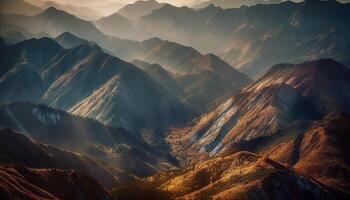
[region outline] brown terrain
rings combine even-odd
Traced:
[[[287,167],[297,176],[305,176],[330,189],[332,198],[336,192],[336,198],[349,197],[349,174],[350,164],[347,158],[348,151],[346,146],[350,139],[348,135],[350,128],[349,106],[350,98],[350,71],[340,64],[332,60],[326,59],[304,63],[298,65],[283,64],[274,66],[261,78],[247,87],[242,92],[207,114],[203,115],[189,127],[173,129],[166,140],[172,145],[173,154],[187,167],[196,164],[196,168],[203,166],[213,170],[210,174],[218,174],[218,167],[208,165],[212,162],[232,156],[235,152],[248,151],[253,152],[263,157]],[[195,176],[196,170],[192,169],[174,176],[167,175],[173,182],[165,181],[160,187],[171,191],[178,197],[191,197],[203,187],[205,188],[204,196],[210,196],[224,198],[223,193],[217,191],[206,193],[208,189],[207,185],[216,183],[211,179],[201,186],[190,191],[182,190],[188,186],[196,186],[196,181],[191,181],[191,177]],[[235,194],[242,190],[245,181],[238,183],[241,188],[227,194]],[[254,197],[237,197],[228,198],[246,199],[254,199]],[[219,190],[226,190],[224,185],[220,183]],[[233,172],[229,169],[224,176]],[[254,177],[254,182],[261,179]],[[232,161],[228,161],[227,165],[231,165]],[[234,184],[228,184],[231,188]],[[286,196],[281,199],[288,199]]]
[[[34,200],[45,200],[56,199],[76,200],[78,199],[95,200],[99,199],[104,200],[111,200],[113,199],[109,194],[96,180],[89,176],[72,170],[42,169],[33,169],[17,166],[12,166],[6,167],[0,166],[0,198],[6,200],[19,200],[23,199]]]

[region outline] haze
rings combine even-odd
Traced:
[[[111,2],[117,2],[125,4],[128,4],[136,2],[136,0],[79,0],[72,2],[74,1],[64,0],[55,0],[55,1],[60,3],[81,5],[86,4],[101,4]],[[158,2],[164,2],[169,3],[175,5],[188,5],[192,3],[194,1],[188,0],[158,0]],[[30,2],[33,0],[27,0]],[[45,0],[43,1],[47,1],[49,0]]]

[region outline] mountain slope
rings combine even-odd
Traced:
[[[137,60],[133,62],[133,63],[144,71],[166,89],[176,96],[197,113],[201,114],[206,112],[232,95],[240,91],[240,87],[239,87],[220,77],[214,71],[208,71],[204,70],[200,72],[184,74],[172,73],[166,70],[161,66],[157,64],[149,64],[143,61]],[[244,84],[237,84],[242,86],[246,84]]]
[[[44,86],[45,84],[43,79],[40,74],[34,68],[31,64],[27,63],[21,63],[2,76],[0,79],[0,103],[4,103],[12,101],[24,100],[31,101],[35,101],[39,100],[42,95],[44,91]]]
[[[179,171],[175,171],[154,176],[148,179],[149,182],[157,185],[162,189],[171,192],[176,198],[193,199],[204,199],[208,198],[217,199],[273,199],[277,198],[286,199],[302,198],[321,199],[327,199],[330,195],[329,191],[317,182],[307,177],[298,174],[292,170],[282,165],[267,158],[263,158],[248,152],[242,152],[209,160],[204,162],[195,164],[195,165]]]
[[[340,118],[328,119],[313,123],[310,128],[305,131],[294,131],[300,133],[296,136],[279,143],[276,143],[268,148],[261,150],[261,153],[267,155],[272,159],[289,164],[294,166],[296,170],[304,174],[307,174],[313,177],[319,181],[332,187],[341,189],[348,192],[350,188],[350,180],[348,179],[350,171],[349,169],[350,163],[346,158],[349,153],[346,146],[348,141],[350,140],[347,133],[349,130],[349,117],[338,117]]]
[[[11,164],[40,169],[45,168],[52,168],[68,170],[74,170],[92,176],[107,188],[111,188],[121,184],[120,180],[109,172],[94,160],[87,156],[81,154],[77,154],[56,148],[57,147],[50,146],[35,142],[23,135],[10,129],[5,129],[0,131],[1,155],[1,159],[0,161],[2,165],[11,165]],[[24,149],[26,153],[23,153]],[[122,176],[123,174],[118,175]]]
[[[48,64],[48,72],[55,68],[60,70],[66,69],[59,78],[54,81],[48,89],[43,97],[43,102],[47,102],[50,105],[58,108],[69,109],[74,113],[79,115],[92,117],[114,126],[121,126],[130,130],[138,130],[145,128],[153,130],[162,129],[171,124],[183,123],[190,119],[192,115],[190,111],[178,100],[146,75],[135,66],[104,53],[99,47],[93,45],[89,47],[85,46],[78,47],[73,51],[73,55],[79,55],[82,49],[86,48],[84,55],[78,57],[77,63],[73,62],[71,65],[67,65],[66,61],[60,57]],[[99,106],[109,105],[107,110]],[[155,119],[160,120],[156,123],[152,123]],[[89,110],[84,109],[89,104]],[[138,105],[137,109],[130,107]],[[63,58],[68,54],[62,54]],[[106,103],[107,99],[111,104]],[[135,105],[130,104],[131,100]],[[99,76],[95,77],[98,72]],[[94,99],[93,103],[90,99]],[[147,89],[147,94],[144,89]],[[104,97],[111,97],[108,99]],[[131,79],[136,81],[130,81]]]
[[[105,123],[124,127],[130,130],[140,131],[143,127],[144,128],[160,132],[172,124],[180,124],[187,121],[189,118],[190,114],[182,104],[176,100],[166,91],[162,88],[155,85],[151,79],[144,79],[142,74],[130,71],[126,71],[112,78],[97,90],[71,109],[70,112],[77,115],[93,117]]]
[[[129,179],[122,172],[133,175],[140,176],[150,175],[158,171],[166,169],[173,164],[170,156],[163,152],[150,146],[139,138],[126,130],[121,128],[114,128],[106,126],[95,120],[80,117],[58,110],[53,109],[43,105],[39,105],[23,102],[14,102],[16,103],[7,104],[0,106],[0,128],[10,128],[24,133],[39,142],[60,147],[72,151],[88,155],[102,162],[108,167],[116,169],[113,173],[120,178],[121,182]]]
[[[106,124],[116,127],[123,127],[133,132],[140,133],[146,131],[150,140],[161,141],[161,136],[168,127],[186,123],[194,117],[194,113],[176,97],[135,66],[103,52],[101,48],[93,44],[85,44],[69,49],[64,49],[52,39],[44,38],[25,41],[13,46],[3,49],[1,64],[4,74],[17,68],[16,64],[25,61],[33,67],[21,67],[21,73],[11,73],[3,78],[1,84],[8,88],[4,92],[4,101],[9,102],[15,100],[30,100],[37,101],[39,95],[40,101],[53,107],[63,109],[79,115],[97,119]],[[24,91],[10,80],[19,80],[23,84],[28,84],[27,88],[32,88],[36,92],[25,95],[30,91]],[[32,73],[44,80],[32,86],[26,77],[30,77]],[[14,95],[15,91],[24,92],[23,96]],[[77,38],[67,33],[68,37],[76,42]],[[99,104],[92,103],[97,101]],[[89,107],[88,111],[85,106]]]
[[[295,65],[278,65],[274,67],[264,76],[246,88],[242,92],[218,107],[218,108],[200,118],[193,127],[182,130],[174,130],[167,139],[171,144],[175,144],[172,151],[176,152],[181,159],[185,159],[190,155],[201,155],[194,158],[194,160],[216,155],[220,152],[234,149],[252,141],[258,140],[259,138],[272,137],[284,130],[292,123],[304,120],[317,120],[345,113],[349,114],[349,69],[332,60],[326,59]],[[196,162],[190,159],[191,162]]]
[[[81,198],[95,200],[99,199],[104,200],[111,200],[113,199],[106,190],[101,187],[96,180],[84,174],[69,170],[43,169],[32,169],[18,166],[8,167],[4,167],[0,166],[0,187],[2,191],[0,195],[1,199],[18,199],[39,200],[46,199],[44,200],[53,199],[77,199]]]
[[[164,3],[160,3],[155,0],[150,0],[142,1],[144,0],[141,0],[137,1],[133,4],[129,4],[125,6],[118,11],[118,13],[130,19],[136,20],[143,16],[150,14],[152,11],[157,9],[165,5]]]
[[[234,69],[234,68],[224,61],[212,54],[203,55],[193,48],[178,44],[173,42],[161,40],[162,39],[154,38],[153,39],[142,41],[142,48],[136,57],[147,62],[161,65],[164,69],[173,75],[173,79],[177,82],[178,87],[182,88],[184,95],[180,95],[180,99],[192,108],[199,114],[206,112],[214,106],[227,99],[228,96],[238,93],[243,87],[250,83],[251,79],[247,76]],[[158,82],[163,82],[153,74],[153,78],[158,79]],[[171,91],[178,95],[177,91]]]
[[[182,45],[169,41],[165,41],[155,38],[149,40],[143,41],[143,46],[141,52],[137,57],[150,63],[156,63],[162,66],[167,70],[171,72],[182,74],[190,74],[202,72],[206,71],[210,71],[218,76],[224,80],[229,82],[237,88],[240,88],[250,82],[250,78],[234,69],[234,68],[216,56],[212,54],[203,55],[193,48]]]
[[[43,70],[43,65],[45,64],[63,49],[62,47],[51,39],[47,38],[42,38],[40,39],[33,39],[27,40],[17,44],[1,50],[0,58],[1,58],[0,64],[1,68],[0,73],[0,77],[9,71],[13,67],[19,64],[24,63],[28,63],[32,65],[35,70],[39,71],[39,72]]]

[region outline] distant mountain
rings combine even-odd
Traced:
[[[89,7],[91,7],[99,12],[104,14],[104,16],[106,16],[111,15],[119,10],[126,5],[123,3],[112,1],[108,1],[110,2],[102,1],[104,2],[99,1],[99,4],[98,4],[91,6]]]
[[[149,130],[151,135],[147,137],[151,140],[163,140],[160,136],[168,127],[186,123],[196,115],[176,97],[135,66],[103,52],[101,48],[93,44],[85,44],[66,50],[53,40],[48,38],[28,40],[2,50],[0,66],[2,66],[0,86],[4,89],[2,103],[17,100],[28,100],[36,102],[40,101],[54,107],[66,110],[78,115],[94,118],[106,124],[116,127],[123,127],[133,132],[140,133],[145,130]],[[36,77],[35,82],[30,83],[31,77]],[[28,66],[18,67],[25,64]],[[73,35],[65,34],[71,37]]]
[[[174,163],[170,156],[158,149],[152,147],[138,137],[123,128],[114,128],[106,126],[95,120],[79,117],[60,110],[56,110],[43,105],[38,105],[26,102],[13,102],[15,103],[5,104],[0,107],[0,128],[10,128],[21,132],[41,143],[55,146],[92,157],[101,162],[107,170],[114,169],[109,172],[116,176],[121,183],[128,181],[134,176],[145,176],[153,174],[158,171],[164,170],[172,166]],[[31,167],[40,167],[40,166],[31,165],[29,161],[26,163],[18,163]],[[66,167],[57,164],[58,168]],[[46,150],[51,154],[55,151]],[[15,160],[12,157],[8,162]],[[20,158],[15,162],[21,162]],[[57,160],[62,159],[58,157]]]
[[[88,175],[69,170],[43,169],[32,169],[18,166],[6,167],[0,166],[0,185],[2,189],[1,198],[4,199],[26,199],[30,200],[49,199],[77,199],[82,198],[92,200],[111,200],[113,199],[107,191],[94,179]]]
[[[41,33],[45,33],[51,37],[57,37],[63,33],[68,32],[80,38],[94,42],[115,55],[124,59],[129,59],[135,55],[135,51],[137,52],[140,45],[139,42],[129,40],[125,40],[115,37],[107,36],[96,28],[92,23],[92,22],[80,19],[64,11],[51,7],[39,14],[34,16],[14,15],[2,15],[0,18],[0,24],[4,24],[7,30],[5,31],[12,31],[14,30],[22,33],[29,29],[34,35],[30,33],[28,38],[36,37]]]
[[[157,9],[165,5],[164,3],[160,3],[155,0],[148,0],[144,1],[142,0],[138,0],[133,4],[129,4],[125,6],[118,11],[118,13],[130,19],[136,20],[143,16],[150,14],[152,11]]]
[[[282,0],[208,0],[210,1],[201,2],[197,4],[195,4],[191,7],[197,9],[204,8],[212,4],[215,6],[220,7],[224,9],[233,8],[238,8],[242,6],[250,6],[258,4],[277,4],[282,2]]]
[[[171,134],[167,140],[171,143],[177,144],[176,139],[184,140],[180,146],[174,146],[174,151],[178,154],[180,158],[186,158],[187,153],[199,152],[197,154],[202,154],[207,151],[204,156],[213,156],[221,152],[240,146],[263,137],[272,137],[284,130],[292,123],[305,120],[310,120],[310,121],[339,116],[343,113],[350,114],[349,97],[350,70],[340,64],[332,60],[326,59],[295,65],[278,65],[274,67],[260,79],[248,86],[239,94],[221,105],[215,110],[203,116],[197,121],[196,125],[190,128],[186,136],[180,134],[175,130],[173,135]],[[187,149],[180,153],[180,149]]]
[[[89,20],[95,20],[103,16],[103,14],[91,8],[87,7],[78,7],[68,4],[60,4],[54,1],[46,1],[41,7],[41,8],[46,9],[52,7],[54,7],[60,10],[63,10],[76,16],[82,19]]]
[[[157,64],[150,64],[144,61],[138,60],[134,60],[132,63],[141,69],[160,84],[166,89],[176,96],[182,98],[180,97],[184,94],[184,90],[178,84],[175,79],[177,74],[173,73],[170,72],[166,70],[161,66]]]
[[[214,55],[203,55],[192,48],[159,39],[153,39],[136,43],[137,45],[131,49],[131,57],[140,58],[149,62],[161,64],[166,70],[188,76],[177,77],[177,82],[187,95],[178,97],[184,101],[188,105],[195,106],[194,110],[198,113],[205,112],[214,105],[218,103],[218,99],[224,100],[224,97],[237,93],[243,87],[250,82],[250,78],[242,74]],[[107,58],[113,58],[112,57],[102,53],[102,49],[92,47],[95,45],[87,45],[65,51],[57,44],[53,44],[46,49],[53,48],[52,52],[46,50],[42,53],[48,54],[42,62],[38,63],[35,59],[41,58],[40,49],[36,52],[38,58],[29,58],[25,59],[45,78],[45,87],[49,88],[48,97],[45,97],[45,101],[50,102],[50,105],[65,109],[71,108],[80,102],[83,99],[75,99],[68,90],[66,98],[60,91],[52,92],[60,87],[61,83],[51,87],[51,85],[59,78],[66,74],[70,68],[80,63],[84,63],[82,67],[103,55]],[[8,67],[13,66],[20,58],[21,52],[26,52],[30,50],[26,49],[22,50],[22,46],[33,48],[41,48],[40,41],[45,44],[44,39],[34,40],[39,44],[31,47],[29,41],[21,43],[11,48],[16,55],[15,57],[11,56],[9,52],[4,53],[3,66],[4,71]],[[56,41],[68,48],[87,42],[69,33],[65,33],[56,38]],[[106,77],[101,76],[102,81],[107,81],[114,74],[109,72]],[[168,91],[176,96],[178,91]],[[71,88],[71,92],[77,93],[76,88]],[[101,83],[96,83],[97,85],[91,88],[99,87]],[[161,81],[157,84],[164,86]],[[86,94],[93,91],[89,89]],[[47,41],[47,43],[53,43],[53,41]],[[116,70],[115,66],[110,68]],[[69,100],[70,102],[62,103]],[[100,63],[102,67],[102,59]],[[123,66],[127,64],[119,64]],[[58,97],[60,99],[52,99]],[[66,84],[65,87],[70,87]],[[51,59],[55,56],[55,59]]]
[[[71,48],[79,46],[85,44],[89,44],[88,40],[82,39],[68,32],[66,32],[62,33],[62,34],[55,38],[55,41],[63,47],[68,49]]]
[[[242,76],[241,78],[235,77],[230,80],[226,80],[215,73],[220,72],[220,70],[215,71],[215,69],[209,70],[210,69],[200,70],[190,73],[173,73],[164,69],[162,66],[155,64],[149,64],[139,60],[132,62],[148,74],[165,88],[180,99],[187,105],[199,114],[206,112],[218,104],[226,100],[230,96],[240,91],[240,88],[247,84],[250,81]],[[164,55],[171,55],[164,49]],[[221,65],[216,63],[213,65],[219,66]],[[238,81],[232,84],[232,80]],[[235,75],[240,76],[238,71]],[[186,51],[181,51],[185,54],[186,54]],[[163,59],[160,55],[158,58]],[[181,56],[177,57],[181,60]],[[172,57],[164,57],[168,59]],[[228,68],[233,71],[233,68]],[[226,70],[227,75],[229,70]],[[202,66],[200,63],[198,66]]]
[[[185,74],[196,73],[206,71],[210,71],[216,74],[223,79],[238,85],[242,85],[247,84],[250,80],[246,75],[242,74],[236,70],[231,66],[216,56],[212,54],[203,55],[193,48],[182,45],[172,42],[162,40],[155,38],[149,40],[143,41],[143,49],[138,57],[148,62],[160,64],[168,70],[175,73]]]
[[[178,198],[191,199],[211,198],[222,199],[272,199],[276,198],[287,199],[301,198],[322,199],[327,199],[333,196],[331,192],[325,187],[312,179],[296,173],[295,171],[267,158],[264,158],[248,152],[240,152],[238,153],[211,159],[194,165],[185,169],[156,175],[148,179],[150,183],[155,185],[164,190],[169,192],[174,196]]]
[[[1,0],[0,3],[0,13],[7,14],[16,14],[33,15],[37,14],[42,11],[42,9],[24,1],[20,0]]]
[[[27,137],[10,129],[4,129],[0,131],[1,155],[0,163],[3,165],[19,165],[27,167],[39,169],[48,168],[52,168],[66,170],[74,170],[78,172],[87,174],[93,177],[107,188],[111,188],[121,184],[118,179],[93,159],[85,155],[77,154],[50,146],[35,142]]]
[[[120,37],[126,37],[127,39],[128,33],[127,35],[128,30],[130,30],[134,24],[134,21],[123,16],[117,12],[105,17],[103,17],[94,22],[97,28],[103,32],[108,35],[116,35]]]
[[[43,12],[38,14],[34,16],[12,15],[6,15],[0,19],[7,23],[16,25],[24,28],[34,33],[44,32],[48,34],[56,37],[64,32],[69,32],[80,37],[85,38],[89,40],[100,41],[104,36],[92,23],[78,18],[73,15],[63,11],[57,9],[53,7],[50,7]]]
[[[199,10],[193,10],[184,7],[180,8],[169,5],[164,6],[141,18],[135,26],[134,33],[130,33],[130,38],[143,39],[156,36],[193,47],[202,52],[211,52],[219,55],[231,65],[253,77],[263,74],[272,64],[284,62],[300,62],[327,57],[338,60],[346,65],[350,62],[346,52],[349,52],[348,45],[342,45],[349,43],[347,23],[349,16],[349,6],[333,1],[309,1],[301,3],[294,3],[289,1],[278,4],[269,4],[230,9],[224,9],[211,5]],[[323,20],[322,13],[327,13],[327,20]]]
[[[8,43],[10,45],[16,44],[23,41],[27,39],[26,36],[25,36],[20,32],[13,30],[11,31],[9,31],[1,34],[1,37],[5,39],[3,40]]]
[[[153,78],[160,84],[174,94],[186,104],[199,114],[207,111],[220,102],[226,99],[225,98],[238,92],[251,81],[250,78],[234,69],[234,68],[213,54],[203,55],[193,48],[172,42],[166,41],[157,38],[153,38],[141,42],[137,52],[132,56],[138,60],[134,63],[138,66]]]

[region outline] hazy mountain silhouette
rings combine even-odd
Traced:
[[[301,3],[285,2],[278,4],[260,5],[230,9],[223,9],[212,5],[196,11],[184,7],[180,8],[169,5],[164,6],[139,20],[135,28],[135,34],[130,33],[131,38],[144,38],[157,36],[166,39],[191,46],[203,52],[212,52],[219,55],[230,64],[252,76],[256,76],[265,72],[269,66],[281,62],[301,62],[313,59],[328,57],[335,59],[347,65],[349,61],[347,54],[349,45],[344,45],[349,42],[346,36],[349,31],[346,24],[350,14],[348,6],[334,1],[310,1]],[[327,13],[327,20],[322,19],[323,13]]]
[[[129,4],[125,6],[118,11],[118,13],[130,19],[136,20],[143,16],[150,14],[152,11],[157,9],[165,5],[164,3],[160,3],[155,0],[150,0],[142,1],[144,0],[141,0],[137,1],[133,4]]]
[[[41,8],[46,9],[52,7],[54,7],[60,10],[64,10],[64,11],[72,14],[82,19],[89,20],[95,20],[103,16],[103,13],[97,11],[91,8],[87,7],[77,7],[72,5],[66,4],[60,4],[54,1],[46,1],[41,7]]]
[[[281,0],[266,0],[268,1],[262,0],[211,0],[202,2],[195,4],[191,7],[197,9],[208,7],[211,3],[212,4],[215,6],[220,7],[224,9],[233,8],[238,8],[242,6],[250,6],[258,4],[273,4],[280,3],[283,1]]]
[[[95,21],[94,24],[103,32],[109,35],[117,35],[121,37],[126,37],[127,39],[128,34],[128,30],[131,29],[134,23],[132,20],[126,17],[125,17],[117,12],[105,17],[103,17]]]
[[[79,38],[72,34],[68,32],[67,32],[62,33],[62,34],[55,38],[55,41],[63,47],[68,49],[71,48],[79,46],[85,44],[89,44],[89,42],[87,40]]]
[[[7,14],[19,14],[32,15],[37,14],[42,11],[42,9],[24,1],[20,0],[1,0],[0,3],[0,13]]]

